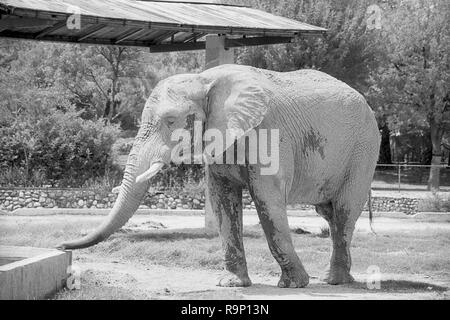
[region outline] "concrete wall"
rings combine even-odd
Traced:
[[[108,192],[102,192],[94,190],[80,189],[42,189],[30,188],[4,189],[0,188],[0,210],[12,211],[21,208],[111,208],[116,200],[117,194]],[[167,209],[204,209],[204,200],[205,198],[203,193],[193,195],[182,192],[167,191],[167,192],[156,194],[147,194],[140,208]],[[406,198],[380,197],[373,197],[373,203],[372,207],[374,211],[414,213],[418,211],[419,199]],[[243,200],[244,209],[254,209],[254,203],[248,193],[244,191]],[[300,210],[310,210],[315,208],[312,206],[301,204],[289,207]]]

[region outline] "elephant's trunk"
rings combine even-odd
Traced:
[[[156,162],[150,167],[151,159],[155,159],[155,154],[149,157],[148,152],[143,151],[140,147],[140,143],[136,143],[132,151],[129,156],[119,194],[113,208],[106,219],[97,229],[85,236],[75,240],[62,243],[56,248],[63,249],[79,249],[88,247],[96,244],[104,240],[125,224],[137,210],[143,197],[144,197],[149,185],[148,179],[144,181],[135,179],[140,176],[145,176],[150,179],[150,173],[156,174],[162,166],[162,162]]]

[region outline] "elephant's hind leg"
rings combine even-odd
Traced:
[[[246,287],[251,285],[251,281],[248,275],[247,267],[243,243],[243,228],[242,205],[242,187],[235,184],[226,178],[215,175],[213,169],[207,170],[208,175],[208,187],[210,191],[211,201],[212,208],[217,218],[222,245],[225,253],[225,267],[226,273],[219,281],[218,285],[226,287]]]
[[[329,270],[323,278],[323,280],[330,284],[340,284],[352,282],[354,278],[350,275],[351,259],[349,247],[351,240],[351,235],[353,231],[354,223],[352,225],[351,212],[342,207],[337,207],[336,211],[332,203],[327,203],[325,204],[316,205],[316,212],[320,215],[328,222],[330,229],[330,233],[332,241],[332,252]]]
[[[332,251],[329,268],[323,280],[330,284],[339,284],[350,283],[354,280],[350,273],[351,265],[351,261],[350,246],[355,223],[360,213],[350,211],[344,206],[338,206],[332,210],[331,219],[327,219],[330,227],[330,233],[332,241]]]
[[[329,270],[324,280],[331,284],[341,284],[353,282],[354,280],[350,273],[351,265],[351,260],[350,247],[355,226],[357,220],[361,214],[369,193],[371,180],[373,175],[372,163],[368,163],[366,166],[360,165],[353,169],[347,180],[342,187],[336,199],[331,203],[332,210],[330,216],[330,206],[325,210],[328,214],[324,215],[330,227],[330,233],[333,244]]]
[[[269,176],[261,176],[255,175],[249,172],[249,190],[255,203],[256,208],[264,231],[267,239],[269,248],[273,256],[281,267],[282,274],[277,286],[284,288],[299,288],[307,286],[309,282],[309,277],[295,251],[291,237],[288,222],[284,195],[280,191],[275,185],[273,179]]]

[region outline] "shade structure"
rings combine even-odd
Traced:
[[[153,52],[204,49],[206,44],[201,40],[208,34],[227,34],[226,47],[248,46],[291,42],[293,38],[299,35],[319,35],[325,33],[326,29],[275,15],[259,10],[240,5],[229,5],[200,0],[163,0],[145,1],[123,0],[0,0],[0,37],[79,43],[147,47]]]

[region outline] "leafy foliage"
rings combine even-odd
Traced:
[[[135,136],[145,101],[158,81],[176,73],[200,72],[204,65],[204,52],[188,52],[148,54],[145,49],[46,43],[0,39],[0,154],[1,184],[8,180],[12,184],[97,184],[92,179],[104,179],[108,184],[115,183],[117,175],[110,163],[115,151],[126,154],[129,147],[126,142],[112,151],[111,146],[119,134],[121,139]],[[280,71],[314,68],[328,73],[349,84],[364,95],[375,112],[383,138],[380,159],[381,163],[403,160],[407,155],[410,160],[428,164],[433,160],[435,164],[447,143],[450,127],[450,3],[445,0],[246,0],[246,5],[286,17],[327,28],[329,32],[323,37],[300,37],[290,44],[236,48],[237,63]],[[188,180],[195,184],[202,180],[203,167],[176,166],[172,165],[154,179],[160,186],[179,186]],[[382,10],[382,29],[367,29],[367,7],[376,3]],[[223,0],[224,2],[243,2],[240,0]]]
[[[291,44],[259,47],[248,47],[240,50],[237,62],[257,67],[279,71],[290,71],[305,68],[314,68],[330,74],[363,92],[366,90],[369,73],[378,63],[379,49],[374,34],[366,31],[366,10],[371,1],[341,0],[280,0],[276,1],[266,0],[251,0],[249,5],[279,15],[326,28],[330,31],[323,37],[300,37]]]
[[[385,58],[379,68],[372,71],[372,81],[369,94],[372,105],[376,107],[378,114],[387,119],[390,130],[396,135],[403,146],[410,146],[403,149],[401,155],[413,152],[420,154],[419,159],[427,164],[437,165],[441,163],[443,136],[450,128],[450,2],[443,0],[407,0],[399,2],[392,10],[386,11],[379,45],[386,54]],[[429,189],[435,189],[439,188],[439,168],[430,168]],[[423,141],[422,145],[417,145],[416,141]]]
[[[382,35],[383,50],[388,53],[386,59],[379,69],[373,72],[373,82],[371,90],[378,100],[374,99],[374,103],[380,105],[381,111],[390,116],[390,124],[391,130],[396,130],[400,134],[414,130],[423,131],[436,125],[440,136],[448,130],[450,111],[449,97],[450,93],[450,7],[449,1],[437,0],[423,1],[417,0],[403,1],[393,12],[387,12],[384,25],[385,31]]]
[[[106,170],[112,170],[111,148],[119,133],[118,127],[109,125],[105,126],[102,121],[85,120],[80,117],[80,113],[71,108],[65,111],[57,110],[33,122],[16,120],[10,124],[3,123],[0,129],[1,134],[0,147],[0,168],[13,168],[22,170],[26,181],[30,180],[30,174],[38,172],[45,178],[41,179],[40,183],[63,186],[77,186],[92,177],[104,176]],[[17,181],[2,181],[2,184],[15,183]]]

